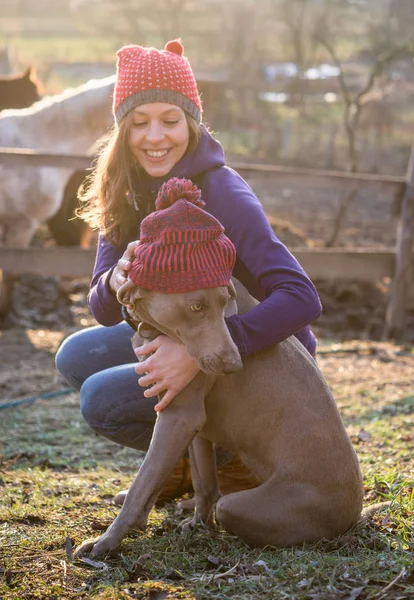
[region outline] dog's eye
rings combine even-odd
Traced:
[[[190,307],[193,312],[199,312],[203,310],[203,306],[200,304],[194,304],[190,306]]]

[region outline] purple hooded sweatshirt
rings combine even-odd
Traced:
[[[134,191],[139,198],[138,206],[150,206],[153,211],[155,199],[161,185],[171,177],[189,178],[200,187],[206,210],[221,222],[227,235],[236,246],[237,258],[233,274],[260,303],[243,315],[236,315],[226,319],[227,327],[243,358],[264,349],[294,334],[311,354],[315,354],[316,340],[308,324],[321,315],[321,305],[315,288],[297,261],[275,234],[268,222],[262,206],[249,186],[235,171],[225,165],[224,154],[221,144],[202,126],[202,134],[197,148],[183,157],[165,177],[154,178],[146,174],[140,177],[138,188]],[[112,326],[122,321],[121,306],[109,288],[109,280],[113,269],[125,251],[126,245],[115,246],[100,236],[98,243],[97,254],[88,300],[92,314],[101,325]],[[129,241],[140,238],[137,230],[136,236]]]

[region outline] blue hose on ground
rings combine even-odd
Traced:
[[[0,403],[0,410],[3,409],[14,407],[24,404],[28,404],[40,399],[50,399],[55,397],[72,393],[76,391],[74,388],[64,388],[57,391],[49,392],[45,392],[32,397],[28,397],[3,403]]]

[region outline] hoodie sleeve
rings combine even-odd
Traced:
[[[118,261],[123,255],[125,248],[112,245],[103,237],[99,236],[97,248],[97,253],[88,298],[88,303],[92,314],[99,324],[106,326],[116,325],[122,321],[121,306],[116,297],[111,290],[109,286],[109,282],[112,272]]]
[[[214,215],[223,225],[228,236],[236,246],[237,260],[233,274],[260,303],[255,307],[242,315],[236,315],[227,319],[228,328],[242,356],[246,357],[255,352],[262,350],[295,334],[311,353],[315,352],[316,341],[308,325],[321,315],[321,305],[316,289],[298,262],[282,242],[278,239],[268,222],[262,206],[247,183],[235,171],[225,167],[212,172],[205,178],[203,188],[203,198],[206,202],[206,209]]]

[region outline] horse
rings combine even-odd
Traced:
[[[76,171],[71,175],[64,188],[62,201],[58,210],[47,222],[47,226],[57,246],[72,246],[89,247],[91,239],[91,230],[87,223],[75,217],[79,205],[78,196],[78,190],[89,171]],[[0,88],[3,92],[0,103],[1,110],[25,108],[39,100],[42,89],[40,82],[35,77],[34,67],[31,67],[21,75],[10,77],[0,77]]]
[[[86,153],[95,141],[102,136],[112,124],[111,101],[114,83],[114,75],[101,80],[94,80],[58,95],[44,98],[30,107],[22,110],[4,110],[0,116],[0,137],[5,147],[34,149],[41,152],[68,153]],[[35,169],[29,166],[23,167],[4,167],[0,165],[0,244],[8,246],[27,246],[39,224],[44,222],[58,210],[62,197],[62,191],[72,172],[69,168],[42,167]]]
[[[81,219],[76,217],[76,212],[80,205],[78,197],[79,189],[84,183],[86,178],[91,172],[87,170],[76,170],[70,177],[66,183],[63,192],[62,201],[59,209],[52,217],[47,220],[47,226],[57,246],[79,246],[82,248],[86,248],[90,246],[92,235],[92,231],[89,225]]]
[[[33,149],[41,152],[68,153],[87,153],[90,147],[106,132],[113,122],[111,106],[115,75],[99,80],[92,80],[73,89],[67,90],[58,95],[45,97],[28,108],[17,110],[12,109],[3,111],[0,115],[0,138],[4,147]],[[9,246],[27,247],[39,225],[55,215],[62,203],[62,192],[73,170],[67,168],[18,166],[6,167],[0,165],[0,245]],[[0,306],[0,313],[6,313],[10,304],[9,291],[1,294],[4,306]]]
[[[0,111],[11,108],[20,109],[28,107],[41,99],[43,92],[42,87],[36,76],[34,67],[30,66],[22,73],[4,76],[0,76]]]

